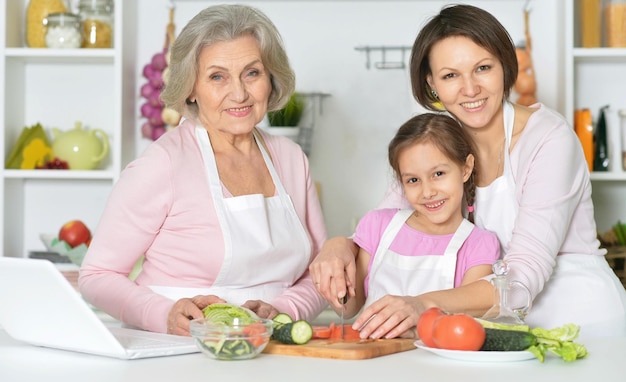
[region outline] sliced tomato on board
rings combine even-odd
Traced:
[[[332,329],[328,326],[313,326],[313,335],[312,339],[326,339],[330,338],[332,333]]]
[[[353,329],[350,324],[343,324],[344,331],[343,336],[343,340],[347,340],[352,341],[357,340],[361,340],[359,331]],[[332,331],[330,338],[335,339],[342,339],[341,329],[341,325],[336,325],[331,323]]]

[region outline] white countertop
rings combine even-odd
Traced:
[[[0,382],[11,382],[57,380],[62,381],[119,382],[124,381],[135,382],[148,381],[152,382],[193,381],[252,381],[256,382],[309,381],[349,381],[361,379],[384,381],[396,379],[422,381],[457,381],[538,382],[542,381],[589,382],[600,380],[606,382],[626,380],[626,338],[597,338],[584,341],[589,353],[588,358],[567,363],[558,358],[549,356],[543,364],[535,359],[526,361],[493,363],[460,361],[447,359],[419,349],[366,360],[342,360],[262,354],[255,359],[244,361],[221,361],[213,360],[200,353],[187,355],[127,361],[59,350],[36,347],[17,342],[0,329]]]

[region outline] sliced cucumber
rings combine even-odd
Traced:
[[[285,344],[305,344],[312,338],[313,334],[312,326],[306,320],[299,320],[294,322],[282,324],[274,329],[272,336],[273,339]]]
[[[282,324],[292,323],[293,321],[292,317],[289,314],[285,313],[279,313],[273,318],[274,324],[274,326],[279,326]]]

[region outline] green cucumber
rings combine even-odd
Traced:
[[[305,344],[312,338],[313,334],[312,326],[306,320],[299,320],[294,322],[282,324],[274,328],[272,338],[284,344]]]
[[[484,343],[480,351],[520,351],[525,350],[537,344],[537,339],[535,335],[527,331],[511,330],[489,328],[485,328],[486,335]]]
[[[283,324],[292,323],[293,321],[292,317],[286,313],[279,313],[273,318],[274,326],[275,327],[280,326]]]
[[[204,347],[220,359],[228,359],[232,358],[235,359],[239,357],[254,353],[256,348],[247,340],[222,340],[217,342],[209,341],[204,341]]]

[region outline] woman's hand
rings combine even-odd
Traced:
[[[271,305],[260,300],[248,300],[241,306],[251,310],[259,316],[258,317],[271,319],[275,317],[279,312],[278,310]]]
[[[351,239],[343,237],[338,237],[327,240],[324,244],[321,250],[309,267],[310,274],[317,290],[334,308],[341,309],[341,305],[340,300],[344,297],[347,292],[349,296],[355,296],[355,281],[356,269],[355,258],[358,248]]]
[[[416,334],[415,330],[420,315],[424,310],[425,306],[420,301],[418,297],[398,296],[386,295],[366,308],[353,324],[353,328],[360,331],[361,338],[374,338],[372,339],[401,337],[406,338],[416,338]]]
[[[227,301],[213,295],[208,295],[204,296],[200,295],[192,298],[184,298],[177,301],[170,310],[167,320],[167,334],[190,336],[189,325],[190,320],[204,317],[202,309],[211,304],[216,303],[223,303]]]

